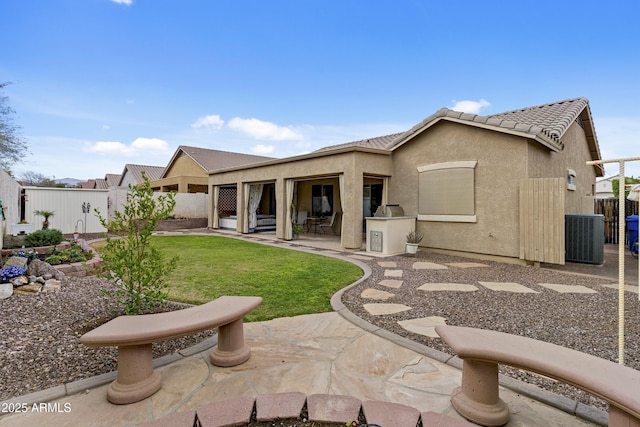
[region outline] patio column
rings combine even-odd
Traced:
[[[212,191],[212,220],[211,227],[215,229],[219,229],[219,217],[218,206],[219,200],[220,186],[213,186]]]
[[[363,198],[363,186],[364,182],[362,173],[354,170],[347,170],[340,176],[340,197],[343,214],[342,215],[342,227],[341,244],[345,249],[360,250],[362,244]]]

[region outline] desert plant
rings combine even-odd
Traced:
[[[49,225],[49,218],[54,215],[54,211],[40,210],[38,210],[34,211],[35,216],[36,215],[45,217],[42,225],[42,229],[44,230],[48,229]]]
[[[406,242],[408,243],[417,244],[421,242],[423,238],[423,235],[413,230],[406,236]]]
[[[44,229],[42,230],[37,230],[32,233],[28,234],[25,238],[25,242],[28,246],[32,247],[47,246],[57,245],[61,243],[63,239],[63,235],[61,230],[53,229]]]
[[[159,221],[167,217],[172,211],[175,205],[175,195],[171,193],[155,198],[148,178],[143,174],[144,183],[137,186],[130,185],[124,209],[116,212],[110,221],[103,217],[98,209],[96,213],[101,223],[113,237],[106,234],[106,245],[99,250],[104,265],[101,275],[113,278],[117,285],[117,291],[103,291],[109,297],[114,298],[117,303],[123,306],[127,315],[133,315],[167,303],[167,290],[166,279],[169,273],[174,270],[177,264],[177,256],[166,261],[159,251],[150,243],[150,238]]]

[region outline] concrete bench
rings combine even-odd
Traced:
[[[261,297],[223,296],[209,303],[176,311],[134,316],[120,316],[83,335],[80,340],[84,345],[98,347],[118,346],[118,359],[117,378],[110,386],[107,393],[108,400],[115,404],[128,404],[142,400],[156,392],[161,386],[161,375],[152,368],[152,343],[177,338],[218,327],[218,346],[210,353],[210,361],[217,366],[234,366],[245,362],[250,356],[251,351],[244,341],[242,318],[262,302]]]
[[[436,327],[436,331],[441,337],[463,361],[462,385],[453,391],[451,401],[453,406],[462,416],[475,423],[486,426],[498,426],[506,424],[510,417],[509,410],[504,401],[499,398],[498,383],[498,364],[505,364],[547,376],[582,389],[610,403],[609,412],[609,426],[640,427],[640,371],[603,359],[560,346],[520,336],[474,328],[441,325]]]

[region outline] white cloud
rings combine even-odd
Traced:
[[[267,145],[259,144],[252,148],[252,152],[258,154],[262,155],[265,154],[269,154],[273,153],[274,149],[275,148],[271,145]]]
[[[120,4],[124,4],[128,6],[130,6],[133,2],[133,0],[112,0],[112,2]]]
[[[231,120],[228,124],[230,128],[250,135],[257,139],[263,139],[280,141],[287,140],[303,140],[303,135],[288,127],[279,126],[273,123],[253,118],[249,119],[244,119],[237,117]]]
[[[85,145],[85,152],[95,153],[103,155],[110,155],[133,156],[143,154],[147,155],[154,152],[165,152],[169,149],[167,142],[163,140],[155,138],[141,138],[136,139],[129,145],[124,144],[116,141],[99,141],[92,144],[90,143]]]
[[[110,128],[110,126],[108,125],[103,125],[102,128],[104,130],[109,130]]]
[[[208,128],[219,129],[223,126],[224,122],[219,115],[210,115],[204,116],[198,118],[195,122],[191,124],[191,127],[196,128],[201,128],[205,127]]]
[[[453,101],[455,103],[451,110],[460,111],[466,113],[475,114],[479,114],[481,109],[491,105],[487,100],[481,99],[478,101],[465,100],[459,101]]]
[[[126,104],[131,105],[135,103],[136,102],[132,99],[126,99],[125,102]]]

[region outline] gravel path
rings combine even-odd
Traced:
[[[397,321],[433,316],[443,317],[449,325],[477,327],[526,336],[571,348],[617,362],[618,352],[618,291],[601,285],[606,284],[617,284],[617,281],[582,275],[570,274],[542,268],[529,267],[485,261],[478,261],[437,254],[420,254],[420,258],[402,256],[365,261],[372,269],[372,277],[345,292],[342,301],[353,313],[371,323],[410,339],[450,354],[452,350],[441,341],[406,331]],[[625,302],[625,364],[640,370],[640,305],[637,294],[626,293]],[[595,407],[606,409],[605,403],[575,388],[507,367],[501,372]],[[398,269],[404,270],[401,287],[395,290],[379,284],[386,270],[378,265],[378,261],[396,262]],[[476,285],[479,290],[474,292],[427,292],[416,289],[424,283],[459,283]],[[373,316],[362,307],[364,303],[401,303],[413,308],[408,311],[391,315]],[[488,265],[488,268],[459,268],[452,266],[445,270],[414,270],[412,266],[415,261],[426,261],[442,264],[473,261]],[[525,294],[492,291],[478,284],[479,281],[498,282],[516,282],[539,292]],[[541,287],[539,283],[580,285],[596,290],[595,294],[560,293]],[[360,293],[368,287],[394,293],[394,297],[385,301],[377,301],[362,298]]]

